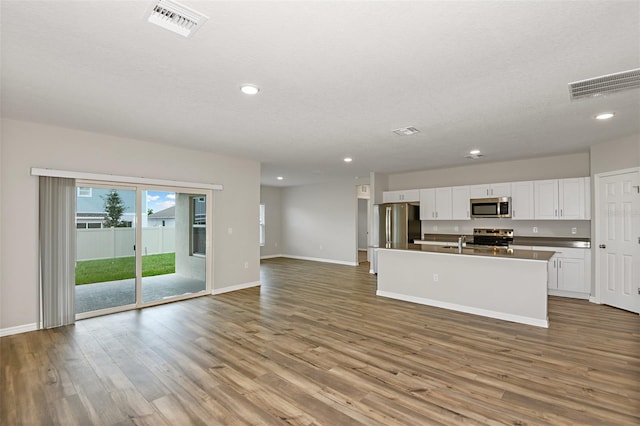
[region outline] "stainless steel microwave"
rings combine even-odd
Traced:
[[[511,218],[511,201],[510,197],[500,197],[498,198],[490,198],[470,199],[470,210],[472,218]]]

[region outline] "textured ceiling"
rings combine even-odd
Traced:
[[[270,185],[297,185],[345,177],[368,176],[370,171],[389,173],[467,164],[464,154],[476,147],[487,156],[477,161],[494,161],[584,151],[592,144],[640,133],[640,89],[571,103],[567,83],[640,67],[640,1],[415,2],[243,2],[183,1],[211,18],[190,40],[148,23],[144,17],[151,1],[1,1],[2,114],[6,116],[251,158],[262,162],[262,183]],[[259,94],[251,98],[238,91],[241,83],[252,83],[262,88]],[[396,136],[390,130],[413,125],[422,131],[409,137]],[[608,122],[595,122],[593,115],[609,109],[618,114]],[[342,163],[345,156],[354,157],[351,164]]]

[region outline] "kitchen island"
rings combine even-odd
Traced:
[[[378,282],[377,295],[391,298],[541,327],[548,327],[547,308],[547,264],[555,252],[547,251],[523,250],[500,248],[463,248],[460,254],[457,247],[422,245],[407,245],[378,248]]]

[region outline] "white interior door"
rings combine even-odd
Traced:
[[[640,314],[640,186],[639,170],[623,173],[611,174],[600,177],[598,187],[598,213],[596,225],[598,230],[597,271],[601,302],[613,306]]]

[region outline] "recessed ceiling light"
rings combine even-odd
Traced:
[[[469,154],[473,155],[477,155],[480,154],[480,150],[476,149],[469,151]]]
[[[255,86],[251,85],[244,85],[239,89],[245,94],[250,95],[254,95],[258,93],[259,92],[259,88]]]
[[[279,176],[275,179],[279,180],[283,180],[285,178],[281,176]]]
[[[353,159],[349,157],[345,157],[347,158],[344,158],[344,162],[349,163],[353,161]]]
[[[615,114],[616,113],[608,112],[606,113],[602,113],[595,116],[596,119],[599,120],[606,120],[612,118]]]

